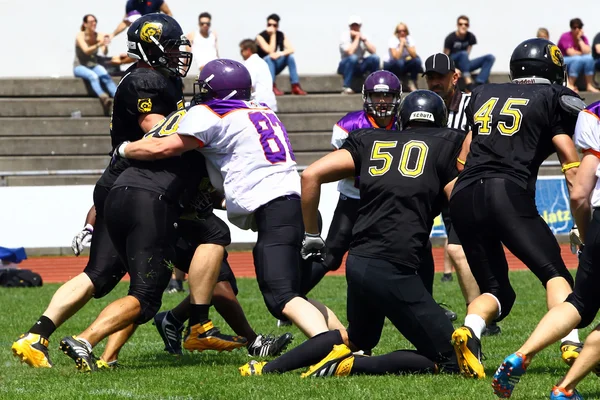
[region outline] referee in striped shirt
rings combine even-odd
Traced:
[[[429,89],[444,99],[448,112],[448,127],[464,131],[465,137],[471,130],[466,118],[465,111],[472,95],[460,91],[457,86],[459,76],[456,70],[454,62],[447,54],[437,53],[426,59],[424,75]],[[447,233],[447,254],[454,265],[461,288],[467,305],[479,295],[479,289],[468,264],[462,246],[449,218],[447,207],[445,207],[442,214]],[[487,327],[484,334],[493,335],[500,332],[500,328],[494,324]],[[464,160],[457,159],[458,170],[463,170]],[[451,268],[448,274],[445,271],[443,280],[451,280]]]

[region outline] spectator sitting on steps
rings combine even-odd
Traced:
[[[584,34],[583,29],[583,23],[580,18],[575,18],[570,21],[570,31],[562,34],[557,45],[564,57],[564,61],[567,66],[568,74],[568,87],[577,92],[576,81],[580,74],[585,74],[586,90],[592,92],[600,92],[593,86],[594,68],[594,61],[592,57],[591,50],[588,39]]]
[[[403,23],[399,23],[396,27],[394,34],[388,43],[388,49],[389,55],[388,60],[384,64],[384,69],[392,72],[398,76],[401,81],[403,76],[408,74],[409,80],[408,86],[411,92],[418,89],[417,84],[418,74],[423,71],[421,60],[417,54],[415,43],[409,33],[407,25]]]

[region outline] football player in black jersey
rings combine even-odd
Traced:
[[[453,332],[453,342],[463,374],[482,379],[485,375],[481,359],[480,335],[486,324],[504,319],[510,312],[516,296],[510,284],[503,244],[534,273],[547,290],[547,304],[549,309],[563,302],[572,291],[573,279],[562,260],[559,246],[552,232],[539,214],[535,202],[535,186],[540,165],[551,154],[556,153],[562,165],[568,187],[571,192],[579,160],[572,138],[578,112],[585,106],[577,94],[564,86],[565,66],[561,51],[552,43],[543,39],[530,39],[518,45],[512,55],[510,63],[512,83],[484,85],[473,90],[467,113],[472,128],[470,149],[463,172],[459,176],[450,201],[450,212],[470,266],[482,294],[469,304],[464,325]],[[579,339],[576,330],[562,340],[563,359],[568,362],[578,355]],[[581,220],[581,215],[574,213],[575,220]]]
[[[359,374],[458,372],[458,366],[450,341],[453,328],[444,311],[433,299],[417,272],[424,254],[434,220],[450,192],[458,172],[456,162],[464,136],[446,126],[446,108],[442,99],[434,92],[421,90],[407,95],[400,108],[401,132],[373,129],[360,129],[351,133],[339,151],[331,153],[309,166],[302,174],[302,208],[306,232],[302,252],[317,255],[325,248],[318,230],[317,213],[321,184],[353,176],[360,176],[360,201],[346,268],[348,331],[333,330],[316,336],[267,364],[254,362],[250,374],[283,372],[314,364],[302,377]],[[415,347],[417,351],[398,351],[378,357],[362,357],[353,355],[352,351],[362,350],[369,355],[379,341],[386,316]]]
[[[128,55],[138,60],[128,71],[118,86],[114,101],[110,131],[113,148],[125,140],[138,140],[165,116],[184,105],[180,78],[186,74],[191,62],[191,53],[179,51],[179,46],[186,43],[181,27],[173,18],[162,14],[149,14],[134,22],[128,32]],[[53,297],[47,309],[29,331],[13,344],[13,353],[32,367],[52,367],[47,350],[48,338],[62,323],[75,313],[93,297],[100,298],[109,293],[127,272],[108,236],[104,219],[104,203],[110,189],[119,175],[129,164],[125,159],[109,165],[94,188],[94,205],[90,211],[84,230],[75,237],[73,246],[76,256],[81,250],[81,241],[93,231],[89,261],[83,272],[59,288]],[[95,220],[94,227],[88,223]]]

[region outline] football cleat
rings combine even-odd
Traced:
[[[492,386],[496,395],[501,398],[510,398],[516,385],[520,380],[521,376],[526,372],[525,357],[522,353],[514,353],[505,358],[503,362],[497,370],[493,377]]]
[[[245,376],[262,375],[262,373],[263,367],[268,363],[266,362],[260,362],[253,360],[250,361],[237,369],[240,371],[241,376]]]
[[[67,336],[61,340],[59,348],[68,356],[75,361],[77,369],[87,372],[95,371],[97,367],[96,359],[93,354],[91,349],[87,345],[87,344],[79,340],[75,336],[71,337]]]
[[[118,366],[118,360],[107,362],[101,359],[97,359],[96,361],[96,365],[98,370],[112,370],[117,368]]]
[[[580,343],[571,341],[562,342],[560,347],[562,360],[568,365],[571,366],[575,361],[579,355],[582,350],[583,344],[584,343]]]
[[[153,323],[155,326],[165,345],[163,350],[175,355],[182,355],[182,349],[181,344],[183,331],[185,327],[183,324],[179,325],[171,319],[169,317],[169,311],[162,312],[155,315]]]
[[[441,282],[451,282],[453,281],[453,277],[452,273],[444,273],[441,279]]]
[[[291,321],[287,320],[288,319],[280,320],[278,318],[277,325],[278,327],[282,327],[291,326],[293,325]]]
[[[332,351],[323,359],[318,363],[310,367],[305,373],[301,374],[301,378],[314,377],[343,376],[347,376],[350,372],[352,368],[354,360],[354,356],[349,347],[344,344],[334,345]]]
[[[223,351],[230,351],[247,345],[247,341],[245,337],[228,335],[220,333],[219,329],[213,326],[213,322],[209,320],[203,324],[197,324],[187,328],[184,341],[184,348],[189,351],[194,351],[215,350],[220,352]]]
[[[552,400],[567,400],[565,399],[574,400],[585,400],[582,396],[576,389],[571,392],[568,391],[564,388],[554,386],[551,391],[549,399]]]
[[[264,336],[259,334],[253,342],[253,343],[248,346],[248,352],[250,356],[266,357],[269,356],[276,356],[282,353],[291,342],[293,339],[292,333],[286,333],[278,337],[275,337],[271,335]]]
[[[28,333],[21,335],[17,341],[13,343],[11,348],[14,356],[19,358],[21,362],[24,362],[30,366],[36,368],[51,368],[53,365],[49,358],[48,347],[48,339],[38,334]]]
[[[485,373],[484,368],[481,362],[482,356],[480,341],[469,327],[463,326],[454,331],[452,335],[452,344],[456,353],[461,373],[466,376],[481,379],[485,378]]]
[[[167,287],[164,292],[164,293],[171,294],[185,292],[185,291],[183,287],[183,282],[175,279],[171,279]]]
[[[492,336],[497,335],[501,333],[501,329],[500,326],[498,326],[496,322],[492,322],[484,328],[481,335],[484,336]]]

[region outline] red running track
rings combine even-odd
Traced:
[[[33,258],[23,261],[20,265],[21,268],[30,269],[40,274],[44,282],[49,283],[65,282],[80,273],[84,268],[89,257],[81,257],[67,256],[65,257],[45,257]],[[252,252],[230,252],[228,259],[233,271],[237,277],[255,277],[252,255]],[[577,268],[577,257],[571,253],[568,245],[562,245],[561,248],[563,258],[568,268]],[[434,248],[433,253],[437,272],[443,271],[444,257],[444,253],[442,248]],[[510,269],[515,271],[526,268],[520,261],[509,252],[507,252],[507,257]],[[329,273],[332,275],[343,275],[345,270],[345,261],[339,270]],[[128,279],[127,275],[124,279]]]

